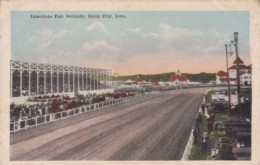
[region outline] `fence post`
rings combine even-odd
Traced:
[[[53,113],[51,113],[50,116],[50,121],[53,121]]]
[[[16,129],[16,125],[14,121],[13,127],[14,133]]]
[[[16,131],[16,122],[14,122],[13,127],[14,134]]]
[[[25,123],[25,131],[27,128],[27,122],[28,120],[26,118]]]

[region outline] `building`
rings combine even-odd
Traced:
[[[227,72],[221,71],[219,71],[216,75],[216,84],[219,85],[227,85],[228,83],[228,76]],[[236,78],[229,78],[230,84],[235,84],[236,80]]]
[[[182,85],[186,85],[190,82],[188,78],[184,76],[182,76],[180,71],[178,70],[176,74],[176,76],[174,76],[170,77],[170,81],[169,85],[174,85],[175,86]]]
[[[86,91],[107,89],[111,88],[112,70],[105,69],[87,68],[81,67],[60,65],[44,64],[27,62],[15,61],[10,61],[10,63],[11,93],[10,92],[11,97],[29,96],[50,94],[59,93],[68,93],[78,91]]]
[[[137,77],[134,81],[134,82],[139,84],[140,83],[145,83],[145,81],[138,76]]]
[[[160,81],[157,83],[161,86],[166,86],[166,82],[162,81]]]
[[[240,75],[240,84],[247,85],[245,86],[250,85],[252,84],[251,74],[249,73],[244,73]]]
[[[236,64],[238,61],[239,65],[239,74],[247,73],[251,73],[251,68],[248,66],[244,65],[244,63],[239,57],[232,63],[234,64],[230,67],[229,68],[229,77],[232,78],[236,78],[237,74],[236,76],[237,73],[236,68],[237,67]]]
[[[236,64],[238,61],[239,65],[239,72],[241,84],[246,85],[250,85],[251,83],[251,67],[249,66],[244,65],[244,63],[239,57],[234,61],[232,66],[228,68],[229,78],[229,80],[228,80],[228,76],[227,72],[221,71],[219,71],[216,75],[216,84],[219,85],[226,85],[228,82],[229,81],[232,86],[233,85],[236,84],[237,78],[236,79],[237,75]],[[243,82],[242,80],[243,78]]]
[[[134,84],[134,81],[130,79],[129,79],[123,83],[125,84],[123,85],[130,85]]]

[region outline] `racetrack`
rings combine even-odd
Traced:
[[[11,160],[180,160],[190,134],[197,113],[206,90],[207,89],[201,88],[199,89],[186,89],[169,91],[149,97],[120,104],[107,107],[103,109],[86,113],[76,116],[23,131],[11,135]]]

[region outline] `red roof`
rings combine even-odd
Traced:
[[[143,82],[143,78],[142,80],[139,76],[133,81],[136,83]]]
[[[233,63],[234,64],[236,64],[238,60],[239,65],[240,64],[244,64],[244,63],[238,56],[238,59],[237,57]]]
[[[177,76],[172,77],[171,76],[170,81],[174,81],[178,80],[182,82],[185,81],[189,80],[186,78],[188,77],[182,76],[177,75]]]
[[[239,68],[242,69],[249,69],[251,68],[245,65],[239,65]],[[229,69],[236,69],[236,65],[232,65],[234,66],[229,67]]]

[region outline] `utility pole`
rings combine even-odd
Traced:
[[[234,43],[233,43],[235,47],[236,55],[236,66],[237,82],[237,94],[238,104],[237,106],[238,110],[238,114],[240,118],[241,109],[240,108],[241,101],[240,96],[240,79],[239,70],[240,70],[239,66],[239,62],[238,58],[239,59],[238,44],[238,32],[234,32]]]
[[[231,106],[230,99],[230,82],[229,77],[228,62],[228,50],[227,49],[228,45],[226,44],[225,44],[226,58],[227,70],[227,74],[228,88],[228,109],[229,115],[231,111],[231,107],[229,106]],[[231,46],[230,44],[229,46]],[[231,53],[230,51],[229,53]]]

